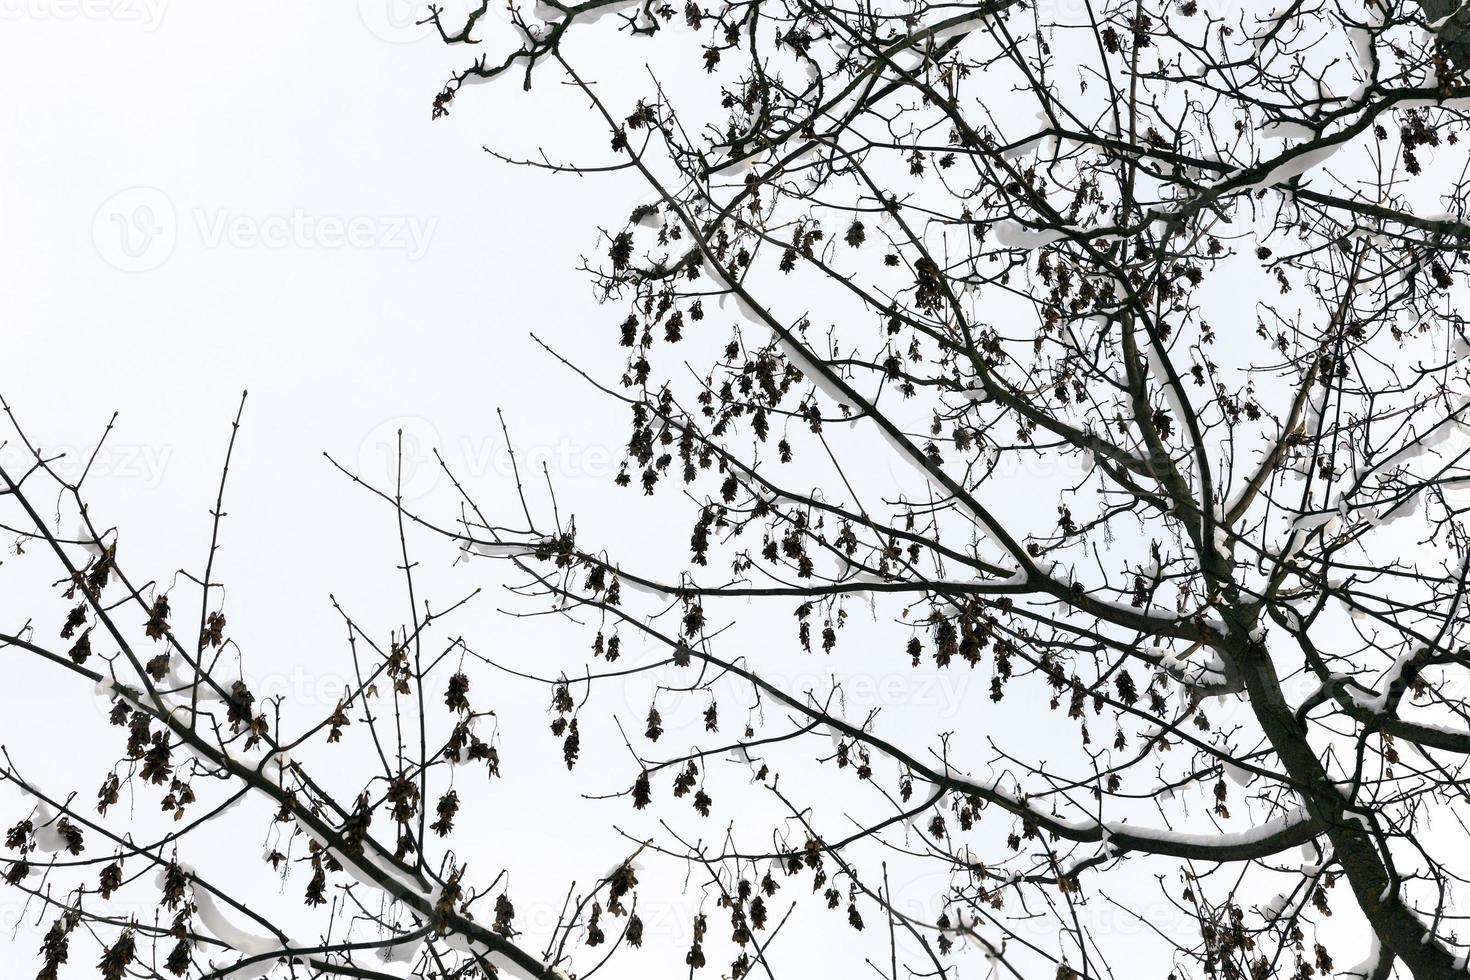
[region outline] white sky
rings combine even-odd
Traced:
[[[0,390],[45,447],[90,445],[114,409],[122,414],[96,489],[107,523],[121,525],[131,564],[144,578],[199,564],[207,543],[207,511],[239,391],[251,390],[232,483],[222,562],[233,634],[249,652],[247,671],[295,699],[333,700],[346,649],[328,594],[371,621],[383,633],[403,620],[392,518],[328,465],[323,450],[380,482],[390,474],[392,435],[402,425],[420,465],[408,480],[413,493],[443,491],[423,461],[436,444],[496,507],[509,504],[504,448],[493,409],[504,406],[522,457],[549,461],[564,505],[589,514],[610,487],[624,426],[529,342],[528,328],[566,339],[597,331],[587,356],[606,350],[612,325],[573,266],[595,243],[595,216],[614,222],[626,207],[609,201],[614,182],[559,181],[498,165],[480,150],[487,120],[509,129],[525,124],[529,102],[508,86],[506,106],[468,97],[453,118],[430,124],[430,100],[461,57],[406,23],[405,11],[366,4],[166,4],[152,9],[122,1],[113,4],[7,3],[0,10],[0,76],[11,95],[0,109],[0,275]],[[534,689],[524,756],[508,750],[504,792],[550,794],[557,806],[502,810],[494,839],[517,844],[478,855],[483,871],[510,865],[527,927],[547,924],[534,902],[559,902],[572,877],[595,877],[629,848],[610,833],[589,833],[577,796],[592,773],[565,774],[544,724],[545,691]],[[14,724],[69,717],[69,750],[91,711],[88,692],[9,664],[0,666],[7,686],[28,696],[6,707]],[[100,769],[69,773],[68,755],[17,744],[10,723],[3,735],[21,767],[90,792]],[[524,642],[531,629],[494,615],[495,594],[461,628],[487,640]],[[458,569],[436,601],[494,580]],[[27,923],[14,939],[29,961],[45,927]],[[333,246],[332,222],[361,229],[365,242]],[[447,575],[454,549],[442,546],[424,564]],[[258,240],[280,229],[307,228],[282,246]],[[623,495],[600,507],[611,537]],[[0,601],[7,627],[20,627],[20,603]],[[5,928],[21,917],[12,895],[3,897]],[[483,693],[487,706],[526,695]],[[252,839],[241,856],[252,864],[262,845]]]
[[[408,473],[409,495],[451,513],[445,485],[427,465],[428,446],[438,446],[494,512],[513,505],[495,408],[503,406],[520,456],[549,464],[561,509],[609,548],[637,546],[650,562],[683,548],[689,528],[660,526],[656,506],[610,487],[626,434],[625,416],[556,366],[527,337],[533,329],[593,368],[616,369],[615,310],[600,309],[575,265],[598,247],[595,226],[617,224],[643,191],[619,176],[580,181],[497,164],[479,149],[488,140],[522,150],[557,141],[544,120],[578,108],[563,92],[538,89],[535,102],[509,84],[464,92],[449,119],[430,123],[430,99],[465,53],[446,50],[391,0],[236,4],[150,0],[0,0],[0,276],[0,392],[46,448],[88,447],[114,410],[122,414],[95,488],[104,523],[123,527],[123,558],[137,576],[164,578],[202,561],[219,465],[240,390],[251,390],[227,505],[221,576],[228,583],[230,632],[249,653],[247,672],[299,700],[332,701],[345,644],[328,593],[383,633],[403,619],[392,514],[333,470],[323,451],[378,482],[390,477],[394,432],[402,426],[416,464]],[[633,817],[627,803],[584,803],[577,795],[624,788],[634,772],[619,745],[588,749],[589,762],[568,776],[545,729],[544,691],[509,687],[486,696],[508,724],[507,773],[474,861],[481,870],[510,866],[527,928],[542,924],[573,878],[597,875],[629,849],[611,827]],[[11,721],[0,731],[20,766],[89,792],[97,770],[13,737],[11,724],[36,723],[75,741],[92,725],[86,692],[1,662]],[[440,605],[479,584],[490,593],[454,628],[495,649],[533,650],[553,663],[578,661],[586,638],[549,622],[501,618],[495,577],[452,568],[452,547],[417,554]],[[673,876],[660,891],[667,903],[641,954],[614,961],[612,977],[680,972],[688,916],[700,901]],[[946,674],[914,679],[895,695],[873,690],[873,701],[923,711],[935,704],[957,729],[990,708],[987,677]],[[790,973],[842,953],[803,934],[776,951]],[[918,903],[943,883],[920,872],[895,887]],[[213,858],[251,866],[263,842],[249,841]],[[44,929],[22,923],[12,940],[30,954]],[[0,596],[0,621],[10,630],[26,610]],[[0,926],[16,926],[21,912],[6,895]],[[702,832],[717,835],[734,813],[718,811]],[[823,668],[803,665],[792,676],[815,685]],[[746,627],[789,637],[789,609],[772,628]],[[698,719],[665,711],[670,731]],[[728,965],[722,920],[715,969]],[[1142,928],[1120,917],[1111,931]],[[986,976],[980,962],[960,976]]]
[[[328,593],[382,634],[404,619],[392,515],[333,470],[323,451],[378,482],[391,476],[393,433],[403,426],[412,457],[409,496],[451,507],[426,457],[436,444],[493,509],[513,504],[495,407],[505,407],[520,458],[548,462],[561,506],[611,547],[645,538],[657,511],[610,484],[626,434],[624,417],[558,368],[526,336],[533,328],[594,366],[613,367],[615,310],[599,309],[576,263],[597,247],[595,224],[617,224],[641,191],[613,176],[579,182],[497,164],[479,149],[489,134],[524,131],[559,93],[539,91],[534,104],[510,84],[466,92],[450,119],[430,123],[431,97],[462,58],[412,26],[406,8],[361,4],[72,3],[6,0],[0,6],[0,78],[10,96],[0,110],[0,391],[43,447],[79,451],[93,442],[114,409],[121,416],[92,488],[99,517],[122,528],[124,559],[137,576],[166,578],[203,560],[217,472],[240,390],[251,390],[228,497],[221,565],[231,626],[255,683],[321,712],[334,702],[347,652]],[[571,880],[592,878],[631,849],[610,826],[633,816],[627,803],[585,804],[577,794],[625,788],[634,773],[619,745],[601,779],[594,745],[574,775],[561,767],[540,688],[490,693],[487,673],[476,690],[485,703],[524,723],[503,744],[507,767],[485,836],[468,856],[482,872],[509,866],[522,925],[540,941]],[[10,718],[2,734],[19,766],[53,790],[90,793],[106,762],[83,748],[114,747],[83,688],[15,661],[0,664]],[[582,657],[584,634],[496,616],[496,578],[451,568],[452,547],[421,555],[428,589],[441,604],[479,584],[491,592],[457,628],[490,647],[567,643],[566,662]],[[674,875],[648,891],[646,951],[614,961],[614,978],[681,967],[690,917],[703,898]],[[7,893],[0,902],[0,961],[30,963],[44,928]],[[259,887],[273,887],[256,862],[265,840],[225,837],[216,855],[184,855],[203,870],[242,870]],[[957,710],[961,697],[984,694],[982,680],[921,678],[923,697]],[[785,939],[788,968],[830,953]],[[19,628],[29,609],[12,594],[0,607],[7,628]],[[670,737],[699,717],[665,709]],[[672,529],[673,555],[688,538],[684,527]],[[294,903],[305,879],[294,875],[286,896]],[[646,711],[647,683],[628,696]],[[90,952],[70,969],[90,976]],[[722,938],[712,967],[729,964]],[[717,834],[731,810],[703,825]],[[55,570],[34,561],[32,579]],[[819,683],[821,667],[796,679]],[[546,132],[519,147],[556,140]],[[16,740],[23,725],[40,737]]]

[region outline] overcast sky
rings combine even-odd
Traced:
[[[167,0],[2,0],[0,72],[6,92],[0,120],[0,392],[42,447],[85,453],[115,410],[120,420],[91,480],[99,519],[120,528],[134,574],[163,580],[202,561],[220,463],[241,390],[250,392],[229,492],[221,562],[232,628],[255,684],[315,711],[329,710],[344,682],[346,644],[328,594],[382,633],[404,620],[392,514],[334,470],[323,452],[379,484],[392,477],[396,431],[405,431],[407,497],[453,510],[428,454],[437,446],[491,507],[511,505],[508,459],[494,412],[502,406],[522,462],[547,463],[562,507],[611,547],[642,539],[653,518],[640,499],[611,491],[626,420],[539,352],[528,332],[576,349],[589,367],[616,365],[612,311],[600,309],[576,264],[597,246],[596,223],[618,223],[642,191],[625,181],[559,179],[493,162],[480,147],[556,145],[534,114],[565,103],[553,88],[531,100],[512,85],[472,92],[446,121],[430,122],[431,99],[463,54],[444,50],[400,3],[172,3]],[[582,803],[578,794],[624,788],[632,770],[619,752],[614,769],[566,773],[545,727],[545,689],[507,689],[485,697],[515,725],[492,824],[469,858],[484,872],[510,867],[524,928],[546,928],[572,879],[592,879],[632,848],[612,827],[631,807]],[[6,740],[26,725],[49,738],[8,745],[19,766],[59,791],[93,785],[99,770],[83,748],[108,737],[88,691],[10,661],[0,666],[8,690]],[[501,616],[495,574],[469,574],[443,543],[416,555],[438,603],[481,585],[488,593],[454,629],[494,647],[530,647],[575,663],[584,637]],[[673,874],[644,908],[649,948],[612,967],[614,977],[679,966],[702,892]],[[224,837],[219,853],[185,858],[271,886],[257,862],[267,839]],[[46,926],[5,895],[0,960],[32,955]],[[920,678],[924,691],[867,688],[869,700],[926,701],[956,712],[969,682]],[[667,712],[670,733],[695,722],[702,708]],[[14,593],[0,607],[8,627],[27,614]],[[822,951],[794,941],[786,956],[795,967]],[[627,696],[647,706],[648,682]]]
[[[652,504],[613,489],[626,418],[549,359],[528,336],[534,331],[593,369],[616,370],[615,311],[599,307],[577,263],[598,248],[596,226],[618,224],[644,191],[622,177],[577,180],[495,163],[481,145],[525,150],[575,139],[546,121],[577,106],[552,86],[530,96],[501,83],[460,97],[450,118],[431,123],[431,98],[464,53],[444,50],[397,0],[232,3],[155,0],[0,0],[0,144],[0,392],[43,447],[86,452],[116,410],[120,421],[92,481],[103,523],[120,527],[135,574],[164,580],[203,561],[218,471],[241,390],[250,391],[228,497],[221,574],[228,587],[231,633],[250,656],[247,673],[306,707],[331,706],[341,685],[344,631],[328,595],[384,632],[403,620],[394,515],[335,470],[322,453],[379,485],[392,479],[398,430],[404,431],[406,497],[452,515],[453,502],[429,455],[437,447],[491,509],[513,506],[508,457],[494,410],[502,407],[520,460],[548,467],[561,507],[605,545],[657,559],[679,554],[688,529],[663,527]],[[544,691],[505,684],[490,700],[514,732],[501,799],[473,858],[486,870],[509,866],[519,891],[552,909],[572,879],[597,876],[630,848],[613,826],[632,815],[628,805],[583,802],[578,794],[624,789],[631,768],[616,745],[603,755],[611,768],[567,774],[545,729]],[[495,649],[530,650],[555,670],[582,657],[584,637],[550,622],[509,619],[496,573],[455,567],[453,546],[425,541],[416,556],[440,604],[480,585],[487,592],[454,628]],[[6,688],[25,691],[11,717],[58,732],[59,744],[9,746],[19,765],[89,787],[93,775],[55,747],[101,726],[85,690],[20,671],[13,662],[0,664]],[[890,674],[858,671],[855,706],[917,711],[955,729],[989,711],[988,678],[918,672],[893,686]],[[649,949],[612,967],[614,977],[674,974],[700,894],[674,874],[661,887],[668,925],[651,927]],[[2,924],[29,953],[41,935],[7,896]],[[792,941],[780,952],[794,968],[840,955],[833,946]],[[918,872],[895,886],[919,904],[944,886]],[[252,870],[263,840],[213,858]],[[792,686],[819,686],[823,667],[791,669]],[[668,713],[668,729],[697,724],[698,706]],[[6,627],[24,612],[0,595]],[[741,626],[756,637],[777,629],[753,620]],[[647,691],[630,691],[628,705],[646,703]],[[1144,928],[1119,918],[1112,930]],[[986,976],[982,962],[960,976]]]

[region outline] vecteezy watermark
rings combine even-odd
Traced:
[[[412,215],[354,215],[316,214],[299,207],[285,212],[264,214],[235,212],[225,208],[191,207],[182,219],[169,196],[157,188],[142,186],[122,190],[104,202],[94,215],[92,229],[94,246],[105,262],[124,272],[144,272],[160,267],[173,255],[183,231],[188,230],[201,248],[323,250],[398,251],[414,262],[427,254],[439,219]]]
[[[159,267],[172,255],[178,240],[178,221],[173,201],[158,188],[139,186],[121,191],[111,197],[99,207],[93,218],[92,234],[94,245],[103,259],[114,267],[126,272],[144,272]]]
[[[948,722],[959,717],[980,697],[988,697],[988,686],[970,671],[941,670],[927,667],[881,671],[852,670],[843,674],[836,686],[831,674],[815,670],[759,671],[760,680],[793,697],[831,706],[832,713],[837,717],[863,718],[879,708],[920,708],[929,719]],[[746,696],[750,689],[748,682],[731,678],[717,690],[687,690],[681,667],[659,671],[631,672],[621,679],[619,691],[628,719],[643,720],[651,708],[659,710],[659,729],[665,733],[695,732],[703,729],[710,704]],[[640,663],[662,650],[652,643],[641,642],[624,649],[630,663]]]
[[[986,864],[994,875],[1038,871],[1030,856],[1017,857],[982,844],[982,838],[973,838],[973,851],[963,832],[936,843],[955,857],[953,864],[919,872],[909,878],[898,865],[890,882],[889,904],[896,918],[931,929],[946,917],[951,924],[981,924],[978,934],[1000,940],[982,925],[988,921],[1004,921],[1014,935],[1042,945],[1056,935],[1058,919],[1045,914],[1023,914],[995,919],[981,911],[993,911],[980,896],[991,883],[970,869],[972,865]],[[1153,880],[1143,879],[1123,888],[1125,894],[1064,906],[1065,923],[1100,939],[1166,935],[1181,936],[1198,929],[1198,921],[1162,894]],[[949,936],[962,951],[984,951],[984,944],[968,940],[965,932],[955,931]],[[918,816],[914,822],[923,826],[936,812],[943,815],[951,829],[956,822],[948,810],[928,810]],[[900,949],[913,953],[919,951],[914,944],[899,939]],[[889,832],[901,840],[904,831]],[[1009,815],[997,814],[998,819],[1009,819]]]
[[[645,890],[639,893],[634,909],[641,924],[644,941],[662,948],[687,948],[693,937],[693,923],[697,914],[714,912],[715,902],[697,890],[681,895],[666,896]],[[567,925],[568,908],[563,901],[551,898],[528,901],[516,898],[516,927],[529,933],[535,928],[537,935],[548,934]],[[608,914],[600,923],[610,939],[619,936],[629,920],[625,917]],[[581,928],[573,927],[572,934],[577,942],[586,942],[585,915],[579,921]]]
[[[438,219],[407,215],[357,215],[353,216],[315,215],[296,207],[290,213],[267,215],[235,214],[225,209],[195,209],[193,213],[200,238],[206,248],[334,249],[385,250],[402,251],[410,261],[416,261],[427,253]]]
[[[187,663],[174,656],[170,662],[168,675],[158,684],[162,690],[175,693],[186,700],[191,690],[199,695],[200,710],[222,713],[220,692],[229,692],[237,680],[243,681],[257,703],[278,702],[283,714],[303,722],[315,723],[325,717],[340,703],[358,691],[358,683],[346,674],[329,671],[317,671],[299,664],[281,671],[258,673],[246,670],[242,676],[235,668],[216,668],[202,680]],[[101,717],[108,717],[113,707],[115,691],[107,688],[92,700]],[[139,686],[137,677],[119,676],[123,684],[135,688]]]
[[[358,0],[358,10],[360,18],[369,31],[381,40],[396,44],[413,43],[427,39],[436,32],[429,20],[430,14],[429,5],[421,0]]]
[[[1033,5],[1037,16],[1045,19],[1045,21],[1058,20],[1072,21],[1079,16],[1085,18],[1095,13],[1095,8],[1090,5],[1087,0],[1038,0]],[[1220,17],[1230,8],[1225,0],[1196,0],[1195,6],[1202,19],[1206,16]],[[1265,17],[1272,8],[1267,6],[1256,16]],[[984,28],[978,28],[974,33],[982,35],[986,33]]]
[[[79,21],[136,23],[145,32],[155,31],[161,22],[168,0],[0,0],[0,21],[21,22],[75,22]]]
[[[432,491],[439,481],[441,470],[433,451],[443,443],[438,430],[429,420],[414,416],[405,416],[387,420],[374,427],[361,441],[358,453],[358,474],[363,480],[387,493],[400,495],[406,500],[420,499]]]
[[[410,44],[428,40],[439,41],[439,29],[435,25],[436,6],[424,0],[357,0],[359,17],[368,31],[381,40],[393,44]],[[479,20],[490,18],[505,22],[511,21],[511,5],[519,7],[531,23],[535,22],[532,0],[490,0]],[[439,9],[444,31],[452,35],[464,28],[470,10],[478,8],[478,3],[459,4],[459,11]]]
[[[422,499],[447,479],[435,451],[459,480],[477,480],[491,477],[510,478],[519,470],[522,476],[540,473],[543,468],[555,479],[610,479],[620,470],[622,453],[610,445],[582,444],[564,438],[554,443],[511,446],[492,436],[444,438],[433,423],[419,416],[401,416],[379,423],[364,436],[358,448],[358,477],[389,494],[398,486],[405,501]]]
[[[47,444],[39,447],[50,469],[62,480],[75,483],[85,475],[89,481],[102,480],[126,481],[144,490],[153,490],[161,485],[173,456],[173,446],[141,443],[105,442],[99,447],[91,446]],[[34,458],[12,443],[0,449],[0,460],[14,470],[34,463]]]

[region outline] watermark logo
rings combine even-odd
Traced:
[[[546,470],[556,479],[610,479],[620,470],[622,454],[613,447],[597,443],[583,444],[565,438],[552,443],[509,446],[493,436],[460,436],[446,439],[430,420],[416,416],[402,416],[383,421],[364,435],[358,450],[358,475],[367,483],[390,494],[398,480],[400,446],[397,432],[402,429],[402,495],[405,501],[421,500],[449,479],[435,453],[436,449],[457,479],[475,481],[489,478],[510,479],[519,471],[523,477]]]
[[[426,40],[441,41],[439,28],[435,26],[433,18],[436,13],[442,18],[443,30],[453,36],[465,28],[472,11],[476,12],[471,34],[478,41],[474,28],[491,19],[507,23],[512,21],[512,6],[517,6],[529,24],[536,25],[535,6],[531,0],[490,0],[483,11],[478,11],[478,3],[462,4],[458,10],[448,10],[421,0],[357,0],[359,18],[370,33],[382,41],[399,45],[419,43]]]
[[[125,481],[145,490],[157,489],[162,483],[173,457],[173,446],[161,444],[108,442],[100,447],[49,443],[41,448],[50,468],[60,479],[70,482],[81,480],[85,474],[87,480]],[[13,469],[22,469],[34,462],[34,457],[13,444],[0,449],[0,460]]]
[[[0,0],[0,21],[17,22],[116,22],[137,24],[142,31],[152,32],[160,26],[168,0]]]
[[[421,499],[433,490],[442,475],[442,470],[433,453],[443,440],[432,422],[421,417],[405,416],[384,421],[370,431],[362,440],[358,454],[358,475],[365,481],[389,494],[398,493],[406,500]]]
[[[242,675],[234,668],[217,668],[203,678],[183,659],[173,656],[163,681],[153,681],[158,690],[171,695],[180,703],[188,703],[193,695],[200,712],[224,717],[223,695],[231,692],[236,680],[242,680],[257,704],[278,703],[283,715],[303,722],[316,723],[329,714],[342,702],[358,691],[357,681],[346,675],[329,671],[315,671],[299,664],[283,670],[257,674],[247,671]],[[116,703],[117,693],[114,686],[98,689],[93,705],[101,717],[109,717]],[[122,686],[135,692],[143,689],[139,675],[119,675],[118,680]],[[379,685],[380,693],[386,690],[386,685]]]
[[[94,245],[101,259],[123,272],[146,272],[162,266],[174,253],[182,237],[204,249],[266,250],[381,251],[402,253],[409,261],[418,261],[427,253],[437,228],[438,218],[413,215],[319,214],[300,208],[265,214],[233,211],[227,208],[192,207],[181,213],[169,196],[156,187],[139,186],[126,189],[107,199],[94,215],[92,231]]]
[[[363,23],[373,35],[384,41],[395,44],[405,44],[414,43],[428,39],[436,32],[430,20],[430,6],[418,0],[358,0],[358,12]]]
[[[193,210],[195,228],[204,247],[247,249],[259,247],[269,249],[378,250],[403,252],[410,261],[421,259],[426,253],[437,225],[437,219],[406,215],[315,215],[300,207],[285,213],[262,215],[233,213],[225,208]]]
[[[158,268],[173,254],[178,241],[178,219],[173,203],[165,193],[155,187],[137,186],[119,192],[104,202],[94,215],[92,230],[93,243],[99,254],[109,264],[124,272],[143,272]]]
[[[835,688],[833,675],[816,670],[758,671],[760,680],[788,696],[827,710],[836,717],[859,719],[886,708],[920,709],[929,718],[946,721],[958,718],[982,696],[988,697],[988,687],[971,671],[942,670],[926,667],[881,671],[852,670],[842,674]],[[750,683],[732,679],[718,690],[687,689],[686,668],[670,667],[660,671],[631,673],[622,680],[621,691],[624,709],[633,719],[642,721],[652,706],[658,708],[661,731],[687,739],[705,730],[706,711],[712,703],[728,702],[733,692],[737,700],[752,693]],[[654,655],[664,655],[664,651],[646,643],[623,653],[632,655],[631,663],[642,663]],[[654,600],[639,596],[650,603],[648,609],[654,608]]]

